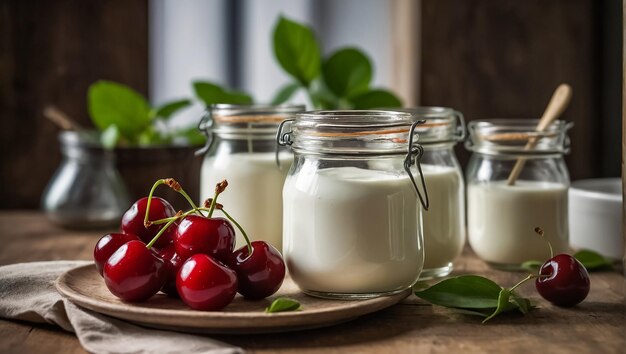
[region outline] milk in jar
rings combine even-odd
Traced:
[[[225,210],[238,221],[252,240],[263,240],[271,244],[278,250],[282,250],[282,189],[285,178],[293,159],[292,153],[284,148],[278,149],[275,142],[278,125],[284,120],[292,117],[295,113],[305,110],[303,105],[237,105],[217,104],[209,107],[200,127],[207,136],[208,140],[205,157],[201,169],[200,203],[214,195],[215,185],[226,178],[230,186],[219,196],[218,202],[223,205]],[[236,229],[236,248],[242,247],[246,244],[242,234]],[[218,210],[215,215],[220,215]]]
[[[375,297],[408,291],[418,278],[423,266],[422,210],[428,207],[429,201],[425,194],[426,189],[415,165],[419,164],[421,152],[411,115],[405,112],[375,111],[316,111],[297,114],[295,121],[288,121],[279,133],[279,144],[290,146],[294,153],[294,160],[283,189],[283,252],[287,266],[293,280],[303,292],[317,297],[346,299]],[[405,160],[410,168],[408,172],[403,168]]]
[[[498,120],[473,121],[468,125],[470,138],[465,145],[473,152],[468,165],[467,176],[468,234],[469,244],[477,255],[493,267],[506,270],[518,270],[523,263],[531,260],[543,262],[550,258],[550,251],[546,241],[550,242],[556,254],[568,252],[568,199],[569,177],[563,157],[569,150],[567,131],[572,125],[562,121],[556,121],[542,132],[536,132],[537,120],[521,119],[502,119]],[[538,227],[543,229],[545,240],[533,230]],[[520,171],[518,176],[511,171]]]

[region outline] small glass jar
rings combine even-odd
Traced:
[[[303,292],[317,297],[346,299],[376,297],[400,292],[412,286],[418,278],[423,265],[423,245],[420,201],[428,208],[423,176],[419,177],[422,187],[418,188],[413,175],[421,172],[418,161],[423,151],[417,143],[413,143],[415,126],[409,113],[384,111],[318,111],[297,114],[295,121],[287,121],[291,130],[283,126],[278,135],[279,145],[290,145],[294,153],[294,161],[284,185],[283,194],[284,215],[283,220],[283,252],[291,277]]]
[[[104,150],[96,140],[87,138],[85,133],[80,133],[72,131],[67,131],[59,133],[59,139],[63,158],[60,165],[43,193],[41,204],[48,218],[55,223],[68,228],[102,228],[114,225],[119,225],[119,220],[131,203],[127,190],[114,164],[115,159],[113,152]]]
[[[287,149],[283,148],[278,150],[275,142],[278,125],[284,120],[293,117],[295,113],[305,110],[303,105],[240,105],[216,104],[209,107],[200,124],[200,128],[208,137],[207,146],[200,153],[206,152],[201,168],[200,189],[200,202],[213,197],[216,184],[225,178],[230,185],[218,200],[231,215],[237,219],[252,240],[263,240],[273,245],[277,250],[282,250],[282,187],[294,155]],[[237,248],[246,244],[244,238],[237,229]]]
[[[465,133],[464,119],[461,113],[450,108],[442,107],[418,107],[401,110],[411,113],[415,121],[425,120],[424,124],[416,125],[416,131],[419,135],[419,141],[424,150],[421,160],[421,164],[431,202],[429,211],[424,212],[423,217],[424,247],[425,251],[424,266],[420,279],[442,277],[450,274],[453,269],[453,262],[462,252],[465,242],[465,194],[462,170],[454,152],[454,146],[464,139]]]
[[[470,245],[477,255],[493,267],[506,270],[518,270],[523,262],[531,260],[543,261],[551,257],[547,242],[533,230],[537,227],[543,228],[545,238],[550,241],[555,254],[568,252],[568,200],[569,174],[562,156],[569,151],[569,141],[566,132],[573,125],[562,121],[556,121],[542,132],[535,131],[538,120],[500,120],[473,121],[468,125],[469,135],[466,147],[473,152],[467,170],[468,237]]]

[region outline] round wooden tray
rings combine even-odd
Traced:
[[[276,294],[263,300],[253,301],[245,300],[239,294],[223,311],[209,312],[191,310],[181,301],[159,293],[145,303],[124,303],[109,292],[94,265],[87,265],[67,271],[57,279],[56,288],[60,293],[74,303],[88,309],[107,315],[150,327],[187,332],[202,333],[262,333],[292,331],[328,326],[344,322],[394,305],[410,294],[410,289],[395,295],[364,300],[345,301],[320,299],[303,294],[288,276]],[[288,297],[299,301],[303,307],[301,311],[275,313],[264,313],[265,308],[277,297]]]

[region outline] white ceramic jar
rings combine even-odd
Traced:
[[[572,126],[562,121],[556,121],[543,132],[535,132],[538,120],[496,120],[474,121],[469,124],[469,139],[466,145],[473,153],[467,168],[468,237],[470,245],[477,255],[493,267],[504,269],[518,269],[523,262],[531,260],[545,261],[550,257],[549,247],[544,240],[533,231],[537,227],[543,228],[546,239],[552,244],[555,254],[568,252],[568,198],[569,176],[563,157],[570,147],[566,132]],[[515,182],[508,181],[515,164],[522,164],[522,170]],[[528,147],[530,141],[534,141],[535,147]]]
[[[420,169],[411,168],[423,153],[421,146],[409,139],[412,123],[409,113],[378,111],[318,111],[298,114],[295,120],[279,133],[279,144],[290,145],[294,153],[294,161],[283,189],[283,253],[292,279],[304,292],[313,296],[335,298],[364,298],[392,294],[410,288],[418,278],[423,265],[423,246],[420,199],[427,208],[427,200],[423,196],[423,179],[416,177],[422,184],[421,193],[412,175]]]
[[[281,105],[277,106],[259,105],[233,105],[219,104],[210,106],[201,124],[201,129],[206,133],[209,140],[206,154],[201,169],[200,202],[213,197],[215,184],[226,178],[229,184],[227,190],[219,196],[219,201],[231,215],[238,220],[252,240],[263,240],[271,244],[279,251],[282,247],[282,189],[285,178],[293,159],[292,153],[286,149],[276,149],[275,139],[278,126],[285,119],[292,118],[295,113],[305,110],[303,105]],[[237,248],[246,244],[244,238],[237,229]]]

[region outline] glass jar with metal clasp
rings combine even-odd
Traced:
[[[285,119],[293,118],[294,114],[304,110],[304,105],[244,105],[216,104],[208,107],[199,127],[207,136],[207,146],[197,153],[205,155],[202,165],[200,183],[200,202],[212,197],[216,184],[225,178],[229,183],[228,190],[220,196],[220,201],[248,232],[252,240],[264,240],[279,250],[282,248],[282,189],[285,178],[293,159],[292,153],[287,149],[277,149],[275,139],[278,126]],[[246,245],[243,237],[237,229],[237,246]]]
[[[277,139],[280,146],[289,146],[294,153],[294,160],[283,188],[283,254],[292,279],[306,293],[317,297],[346,299],[375,297],[404,291],[412,286],[420,275],[424,260],[421,209],[428,209],[428,195],[420,165],[423,149],[417,142],[416,126],[424,122],[413,122],[411,114],[404,112],[380,111],[349,111],[315,111],[296,114],[296,118],[282,122]],[[413,176],[419,174],[420,188]]]

